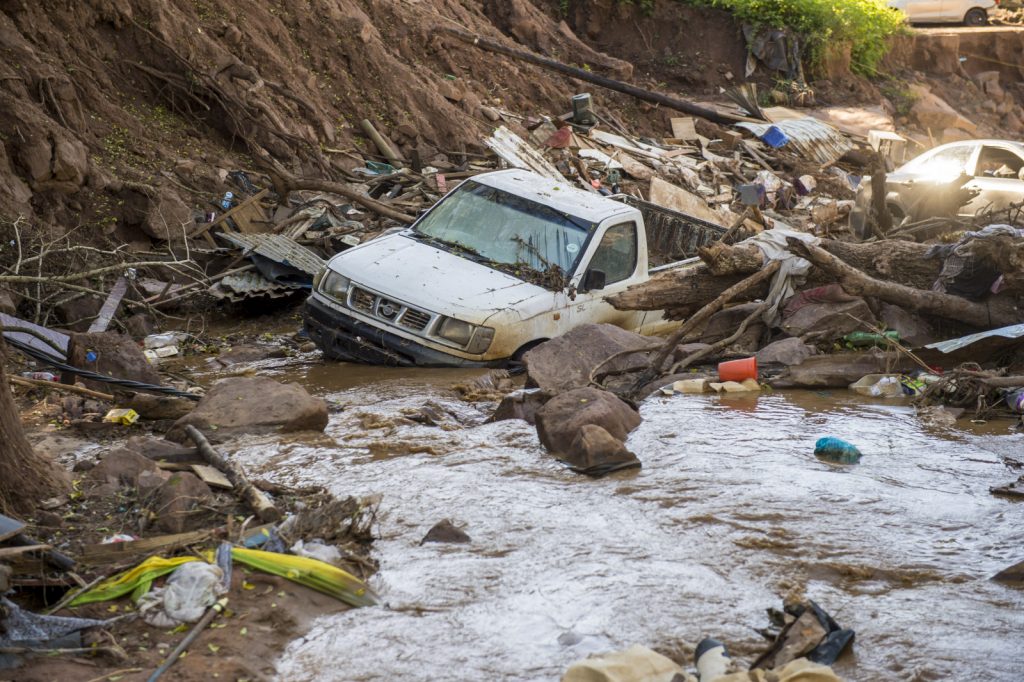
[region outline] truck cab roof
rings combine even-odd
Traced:
[[[471,180],[544,205],[562,213],[594,223],[599,223],[608,218],[620,214],[635,212],[633,208],[600,195],[579,189],[564,181],[556,181],[525,170],[517,169],[509,169],[476,175]]]

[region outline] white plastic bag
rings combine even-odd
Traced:
[[[146,622],[156,627],[172,627],[182,623],[189,623],[198,621],[210,606],[214,604],[219,596],[226,592],[223,582],[223,572],[218,566],[200,561],[184,563],[172,573],[164,587],[155,589],[141,598],[138,604],[139,610]]]

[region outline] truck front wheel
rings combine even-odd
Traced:
[[[515,363],[522,363],[523,357],[525,353],[548,340],[549,339],[536,339],[525,344],[518,349],[511,357],[511,361]]]

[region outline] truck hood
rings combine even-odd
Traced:
[[[550,307],[550,298],[559,294],[401,234],[394,234],[374,240],[335,256],[328,264],[329,268],[349,278],[355,284],[416,307],[478,324],[482,323],[496,311],[513,309],[523,317],[529,317],[532,308],[540,302],[548,302],[543,308]]]

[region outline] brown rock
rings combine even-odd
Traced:
[[[154,318],[147,313],[137,313],[124,320],[125,331],[136,341],[140,341],[156,331],[156,324]]]
[[[69,363],[74,366],[113,377],[158,385],[162,383],[160,376],[148,361],[137,343],[128,337],[116,332],[103,332],[101,333],[82,333],[72,334],[69,344],[68,353]],[[87,387],[105,392],[118,391],[113,385],[87,379],[83,381]],[[91,362],[87,360],[90,350],[97,358]]]
[[[493,422],[512,419],[521,419],[531,424],[535,423],[536,412],[550,399],[550,395],[536,389],[520,389],[504,396],[489,421]]]
[[[616,471],[629,468],[638,468],[642,465],[637,457],[625,447],[624,443],[610,434],[606,429],[594,424],[585,424],[578,431],[568,452],[562,459],[575,471],[588,475],[598,477]]]
[[[912,85],[910,88],[917,98],[911,109],[911,114],[921,126],[936,131],[948,128],[958,128],[974,134],[977,130],[977,126],[963,116],[945,101],[922,86]]]
[[[845,353],[811,356],[801,363],[790,367],[777,377],[769,382],[773,388],[791,388],[846,387],[868,374],[908,371],[917,366],[901,354],[873,349],[872,351],[861,353]]]
[[[913,347],[920,347],[941,339],[932,326],[919,315],[909,312],[900,307],[883,302],[880,307],[880,319],[887,329],[898,331],[903,342]]]
[[[765,346],[755,354],[758,366],[774,364],[788,366],[799,364],[815,353],[815,349],[797,338],[789,338],[776,341]]]
[[[120,406],[134,409],[143,419],[154,420],[176,420],[190,413],[197,403],[189,399],[165,395],[157,395],[139,392],[135,394]]]
[[[639,352],[620,357],[604,365],[600,372],[647,366],[647,351],[660,347],[662,340],[637,334],[609,324],[587,324],[576,328],[561,336],[543,343],[525,353],[523,359],[526,366],[530,385],[552,394],[589,385],[591,371],[603,361],[620,352],[634,349]]]
[[[187,437],[184,431],[185,425],[193,425],[214,441],[222,441],[234,436],[244,434],[311,430],[322,431],[328,423],[327,405],[323,401],[312,396],[298,383],[283,384],[266,377],[233,377],[219,381],[211,388],[191,413],[179,419],[168,433],[167,439],[184,443]]]
[[[448,519],[444,519],[433,526],[424,537],[421,541],[420,545],[430,542],[436,543],[459,544],[466,544],[471,542],[470,536],[461,529],[457,527]]]
[[[66,182],[79,187],[84,184],[88,174],[89,163],[86,146],[77,140],[58,140],[54,148],[53,169],[53,178],[60,182]]]
[[[206,511],[203,507],[212,499],[210,488],[193,474],[188,472],[175,472],[164,481],[154,492],[153,511],[159,516],[155,526],[169,533],[181,533],[193,526]]]
[[[837,339],[855,330],[870,331],[877,321],[864,300],[859,299],[843,303],[808,303],[791,315],[785,317],[780,328],[791,336],[807,339],[819,339],[830,340]]]
[[[553,454],[565,456],[572,452],[572,446],[581,428],[588,423],[600,426],[614,438],[624,442],[629,433],[641,423],[642,419],[635,409],[611,393],[594,388],[579,388],[554,397],[536,412],[536,426],[540,442]]]
[[[102,301],[94,297],[86,296],[59,303],[55,306],[55,310],[65,328],[83,332],[88,329],[92,319],[97,315],[102,305]]]
[[[181,200],[175,192],[165,188],[160,188],[158,195],[154,198],[150,198],[149,205],[145,217],[140,226],[143,232],[149,236],[161,240],[173,242],[179,242],[185,240],[185,234],[191,231],[194,226],[194,220],[191,209]]]
[[[40,182],[51,178],[51,164],[53,153],[53,149],[49,141],[44,139],[32,139],[18,149],[18,159],[27,172],[29,182]]]
[[[94,467],[88,472],[87,479],[97,485],[104,486],[110,490],[114,490],[122,486],[137,487],[140,475],[145,472],[154,473],[159,471],[157,465],[152,461],[131,450],[120,448],[109,453]]]
[[[150,460],[170,459],[181,459],[188,456],[193,456],[197,461],[202,460],[196,448],[184,446],[178,443],[165,440],[142,436],[136,436],[131,438],[125,443],[124,447]]]

